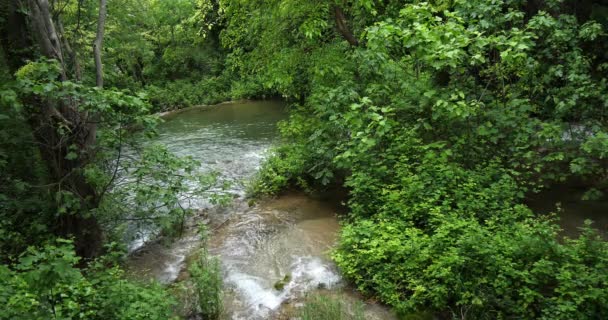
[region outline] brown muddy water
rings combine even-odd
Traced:
[[[580,233],[580,229],[584,224],[585,220],[589,220],[593,222],[592,227],[598,230],[600,235],[608,240],[608,200],[581,200],[586,188],[565,184],[553,187],[538,194],[530,195],[525,203],[535,212],[539,214],[557,214],[558,222],[562,230],[561,235],[573,238],[577,237]]]
[[[202,212],[190,222],[190,227],[181,239],[169,243],[151,242],[145,229],[131,244],[132,253],[126,267],[136,276],[147,279],[155,279],[164,284],[179,282],[187,278],[186,266],[189,258],[202,247],[196,225],[205,223],[210,231],[208,243],[209,252],[220,259],[224,283],[225,319],[292,319],[305,297],[312,295],[338,297],[350,305],[363,303],[366,319],[396,319],[395,315],[387,308],[365,300],[344,282],[328,254],[335,244],[340,227],[336,214],[344,210],[334,201],[320,201],[299,193],[291,193],[250,206],[245,199],[245,183],[256,173],[268,150],[277,138],[276,123],[286,117],[284,103],[273,101],[239,102],[210,107],[192,108],[167,115],[165,123],[161,125],[159,141],[180,156],[192,156],[202,162],[200,170],[221,172],[222,178],[232,182],[230,192],[236,200],[225,208],[214,207],[204,199],[194,199],[185,204]],[[581,190],[569,187],[557,187],[529,198],[527,204],[537,213],[557,212],[564,236],[576,237],[585,219],[595,220],[594,225],[604,236],[608,235],[608,201],[580,201]],[[291,279],[281,288],[275,288],[275,284],[287,276]]]
[[[210,231],[208,251],[220,260],[224,283],[225,319],[290,319],[307,295],[337,296],[350,305],[363,303],[366,319],[396,319],[388,308],[364,300],[345,284],[328,254],[335,244],[340,227],[336,214],[343,209],[333,201],[320,201],[299,193],[291,193],[250,206],[244,198],[245,192],[244,182],[251,178],[257,171],[269,148],[277,139],[276,122],[285,118],[284,103],[263,101],[225,104],[217,107],[195,108],[168,115],[160,130],[159,142],[164,143],[172,151],[180,155],[190,155],[202,161],[201,171],[216,170],[233,183],[230,191],[236,200],[225,208],[213,207],[202,198],[186,204],[203,212],[190,222],[191,226],[181,239],[167,244],[147,241],[145,234],[133,241],[131,254],[127,267],[135,276],[155,279],[162,283],[169,284],[187,278],[185,270],[188,260],[202,245],[195,225],[205,223]],[[288,275],[289,279],[281,289],[276,284]]]

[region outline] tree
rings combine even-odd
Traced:
[[[349,28],[347,24],[346,18],[343,11],[341,7],[335,4],[333,8],[336,26],[338,30],[341,34],[348,42],[352,46],[358,46],[359,42],[352,33]]]
[[[104,32],[105,28],[106,14],[107,9],[106,0],[99,0],[99,11],[98,24],[96,36],[93,46],[95,63],[96,71],[96,84],[99,89],[103,88],[103,69],[101,53],[103,42]]]
[[[89,211],[100,203],[95,188],[85,179],[83,167],[93,158],[96,130],[97,125],[88,112],[80,109],[78,99],[48,98],[48,99],[30,95],[27,99],[29,110],[28,119],[38,143],[41,155],[47,166],[58,197],[69,197],[78,202],[78,210],[60,216],[59,234],[75,237],[76,250],[80,256],[90,258],[100,254],[103,236],[102,231],[96,219]],[[61,82],[69,80],[64,54],[66,50],[61,40],[64,36],[58,33],[57,24],[50,10],[48,0],[28,0],[27,5],[29,12],[29,25],[22,24],[20,28],[25,28],[35,41],[44,57],[58,61],[59,65],[58,71]],[[100,32],[97,42],[99,51],[103,34],[103,24],[105,20],[105,5],[100,11]],[[96,60],[101,68],[100,57]]]

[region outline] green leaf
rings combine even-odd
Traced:
[[[78,154],[75,152],[71,151],[67,153],[65,157],[66,160],[74,160],[78,158]]]

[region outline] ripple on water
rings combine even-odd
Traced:
[[[226,288],[225,303],[228,315],[231,319],[272,319],[288,301],[298,301],[308,293],[321,287],[329,289],[342,287],[340,276],[335,266],[327,256],[327,252],[335,243],[339,226],[335,213],[337,209],[334,205],[311,199],[301,194],[288,194],[249,209],[243,200],[237,200],[233,206],[226,210],[217,210],[217,215],[209,218],[219,227],[213,231],[209,243],[209,252],[220,258]],[[160,128],[161,133],[158,141],[179,155],[186,155],[202,161],[201,171],[219,171],[226,180],[242,181],[250,178],[258,169],[276,134],[276,122],[284,117],[282,104],[263,102],[259,103],[231,104],[203,111],[194,109],[171,116]],[[183,268],[188,256],[200,245],[195,233],[168,246],[149,244],[131,258],[132,270],[140,275],[145,273],[165,283],[174,282]],[[234,183],[231,192],[242,198],[244,194],[243,183]],[[210,205],[203,198],[189,204],[190,207],[198,208]],[[286,275],[290,277],[281,290],[275,289],[275,282],[285,279]]]
[[[227,270],[226,274],[225,281],[237,295],[232,295],[233,299],[240,300],[232,303],[233,306],[240,305],[239,309],[233,308],[233,319],[267,319],[272,313],[277,311],[282,304],[287,301],[303,297],[305,293],[318,288],[324,288],[331,289],[340,284],[341,278],[332,265],[329,264],[316,257],[294,257],[294,262],[291,267],[291,279],[282,290],[275,289],[272,284],[269,284],[267,279],[247,273],[242,273],[238,268],[230,267],[224,268]]]
[[[326,251],[333,246],[339,228],[334,206],[314,200],[300,194],[284,195],[277,199],[267,201],[232,217],[229,223],[214,233],[210,243],[210,251],[221,258],[224,274],[224,281],[229,289],[226,296],[227,304],[234,319],[271,319],[285,302],[303,297],[306,293],[319,288],[334,288],[342,283],[335,265],[325,256]],[[289,279],[280,291],[275,288],[276,283],[284,279],[288,274]]]

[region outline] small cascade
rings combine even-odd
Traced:
[[[210,231],[208,249],[210,254],[219,258],[223,272],[226,318],[233,319],[261,320],[277,318],[285,305],[298,305],[306,295],[319,291],[347,294],[346,299],[355,303],[362,300],[348,293],[337,269],[329,257],[329,252],[335,244],[340,227],[336,215],[342,209],[334,203],[315,200],[303,194],[288,194],[250,207],[245,198],[244,182],[252,177],[259,168],[277,134],[276,122],[284,117],[283,104],[275,102],[249,102],[240,104],[228,104],[209,109],[191,109],[167,116],[167,120],[160,128],[159,141],[178,155],[194,157],[202,162],[200,170],[220,172],[223,178],[233,182],[229,191],[234,197],[233,203],[225,208],[212,207],[205,199],[195,199],[188,204],[190,208],[199,209],[204,208],[206,213],[191,221],[183,237],[168,244],[153,240],[153,233],[144,231],[130,246],[132,253],[129,265],[134,274],[144,277],[152,277],[165,284],[179,281],[189,257],[202,245],[195,226],[204,219]],[[383,308],[369,305],[370,319],[391,319],[392,315]]]

